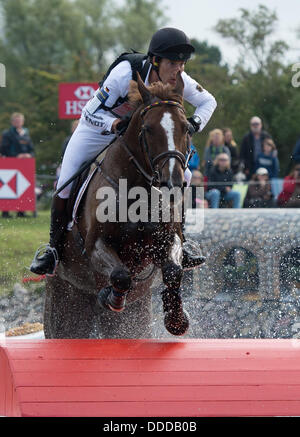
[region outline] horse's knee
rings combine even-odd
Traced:
[[[169,289],[170,288],[179,288],[182,279],[183,271],[182,267],[179,265],[172,262],[169,262],[162,267],[162,275],[163,281]]]
[[[117,290],[123,292],[129,290],[129,289],[131,285],[131,278],[129,270],[123,267],[115,267],[112,272],[110,276],[111,285]]]

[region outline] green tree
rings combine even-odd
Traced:
[[[245,70],[249,69],[266,72],[268,65],[281,60],[283,55],[288,48],[288,46],[283,40],[271,41],[270,37],[274,32],[278,20],[276,12],[272,11],[263,5],[259,5],[258,10],[252,11],[242,8],[240,10],[240,17],[228,19],[220,19],[215,27],[216,32],[220,34],[223,38],[230,40],[240,49],[240,56],[239,63]]]
[[[240,51],[240,60],[233,68],[232,81],[229,86],[225,85],[222,89],[220,94],[221,104],[225,109],[222,118],[232,128],[239,143],[243,135],[249,129],[249,118],[255,114],[261,117],[265,128],[273,137],[278,148],[282,176],[285,175],[290,163],[291,152],[299,133],[299,121],[300,93],[291,85],[292,73],[291,65],[284,64],[284,55],[288,47],[286,43],[280,40],[274,41],[274,32],[276,28],[277,18],[276,13],[270,10],[265,6],[261,5],[254,11],[240,9],[240,17],[220,20],[214,28],[222,37],[232,41]]]
[[[117,49],[128,50],[132,48],[138,51],[144,52],[147,50],[150,39],[153,33],[165,23],[165,16],[161,8],[161,2],[158,0],[126,0],[126,7],[123,7],[116,10],[116,15],[118,18],[117,32],[118,36],[118,44]]]
[[[195,54],[201,56],[202,62],[203,63],[207,63],[211,64],[220,65],[222,57],[221,51],[220,50],[217,46],[213,45],[208,45],[210,44],[206,41],[200,41],[192,37],[191,42],[195,49]]]
[[[104,71],[106,64],[106,56],[116,45],[121,38],[121,37],[117,32],[117,26],[116,22],[118,18],[114,1],[110,0],[75,0],[73,8],[77,9],[84,22],[81,36],[83,47],[84,45],[82,56],[80,56],[81,60],[86,57],[93,60],[93,66],[95,72]]]
[[[41,167],[51,167],[60,160],[61,144],[65,136],[69,134],[70,121],[58,120],[58,86],[60,82],[80,81],[95,82],[99,80],[105,71],[109,58],[115,50],[125,47],[124,33],[136,28],[136,33],[131,33],[130,46],[135,41],[139,41],[137,48],[144,45],[151,32],[161,24],[161,16],[158,1],[127,2],[122,8],[117,9],[113,1],[105,0],[0,0],[0,62],[6,65],[7,81],[7,88],[0,88],[0,133],[8,126],[11,113],[15,111],[23,112],[35,146],[38,172]]]
[[[78,10],[72,9],[70,0],[0,0],[0,4],[2,7],[4,23],[4,34],[2,42],[10,53],[16,59],[23,65],[29,65],[33,68],[44,68],[50,71],[55,71],[69,68],[73,61],[73,56],[76,51],[80,50],[83,25],[83,20]]]
[[[227,125],[231,126],[233,118],[231,113],[233,106],[228,104],[228,100],[225,98],[226,90],[232,89],[232,77],[226,65],[224,66],[217,65],[213,63],[203,62],[203,56],[198,55],[196,54],[186,65],[185,71],[192,77],[204,88],[213,94],[217,101],[218,105],[211,119],[203,131],[193,137],[193,142],[197,149],[201,158],[203,157],[204,149],[210,129],[223,127]],[[190,105],[186,104],[188,115],[192,115],[195,109]]]

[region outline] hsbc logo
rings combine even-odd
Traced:
[[[93,95],[95,91],[93,87],[91,86],[79,86],[74,92],[74,94],[78,99],[83,100],[88,100],[93,97]]]
[[[23,193],[30,187],[31,183],[27,179],[21,172],[20,170],[6,169],[0,169],[0,199],[17,199],[22,196]]]
[[[68,83],[59,83],[59,119],[72,119],[81,117],[82,110],[88,101],[93,98],[95,92],[99,87],[98,83],[77,82],[75,83],[72,82]]]

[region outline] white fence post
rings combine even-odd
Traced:
[[[6,87],[6,68],[4,64],[0,63],[0,87]]]

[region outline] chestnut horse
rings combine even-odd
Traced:
[[[157,82],[147,88],[138,76],[137,83],[132,81],[129,97],[134,112],[126,132],[110,145],[103,161],[94,175],[82,200],[75,226],[66,234],[63,253],[55,275],[47,278],[44,318],[45,338],[134,338],[151,336],[151,297],[150,288],[157,270],[161,268],[162,278],[165,288],[162,292],[165,328],[174,335],[182,335],[187,331],[189,323],[187,314],[183,309],[180,293],[180,286],[183,274],[182,261],[182,241],[181,224],[174,219],[175,202],[171,203],[174,209],[169,221],[163,222],[161,218],[157,221],[98,221],[99,189],[109,187],[115,193],[118,205],[122,200],[118,187],[119,180],[126,180],[128,190],[133,187],[143,187],[149,194],[166,187],[184,187],[184,171],[187,165],[186,155],[189,147],[188,125],[183,106],[183,81],[179,73],[176,88]]]

